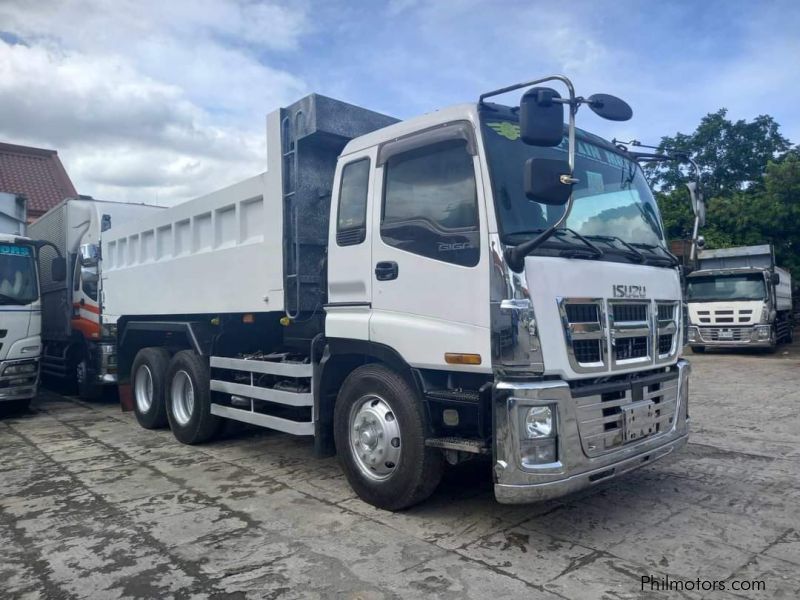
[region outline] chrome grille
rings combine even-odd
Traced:
[[[570,364],[577,373],[598,372],[666,362],[674,358],[678,349],[679,316],[678,301],[628,300],[589,298],[558,298],[558,304],[567,346],[567,351]]]
[[[750,340],[752,329],[748,327],[700,327],[700,333],[701,339],[707,341],[735,341]],[[720,333],[723,329],[726,331],[730,331],[732,337],[721,337]]]
[[[595,457],[614,450],[628,443],[635,443],[646,437],[652,437],[669,431],[672,427],[677,409],[678,387],[678,378],[676,373],[668,379],[648,383],[620,382],[619,389],[600,392],[595,394],[583,392],[578,388],[573,390],[577,409],[578,427],[584,452],[588,457]],[[650,416],[647,422],[638,424],[639,430],[626,432],[625,411],[648,404],[653,403],[649,408]]]

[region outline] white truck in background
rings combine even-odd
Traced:
[[[26,237],[27,207],[25,198],[14,194],[0,193],[0,403],[3,408],[25,409],[36,395],[38,387],[41,349],[41,306],[38,275],[37,258],[43,244]],[[65,265],[62,258],[56,257],[48,267],[54,277],[64,276]]]
[[[579,98],[567,78],[554,76],[485,93],[476,101],[403,121],[314,94],[267,116],[268,171],[235,185],[108,230],[101,251],[102,283],[108,320],[116,320],[120,398],[145,428],[170,427],[177,440],[192,445],[212,439],[226,418],[313,438],[318,456],[337,454],[350,484],[363,500],[393,511],[421,501],[434,491],[445,465],[480,455],[492,457],[495,495],[500,502],[529,502],[555,497],[605,481],[676,451],[688,441],[688,362],[682,359],[682,290],[677,261],[666,249],[659,210],[636,159],[607,141],[574,128],[577,109],[584,105],[605,118],[624,120],[632,115],[626,103],[605,94]],[[495,104],[487,98],[526,88],[518,107]],[[559,81],[568,91],[566,98],[541,83]]]
[[[41,269],[42,309],[42,373],[75,384],[79,395],[85,399],[93,399],[102,394],[103,387],[117,384],[115,324],[107,320],[103,313],[102,291],[99,257],[103,232],[115,225],[137,220],[163,208],[155,205],[103,201],[86,196],[64,199],[29,227],[30,235],[49,242],[65,257],[68,267],[66,279],[55,280],[50,269]]]
[[[694,352],[702,352],[708,347],[759,347],[774,350],[779,342],[792,342],[793,332],[791,276],[788,271],[777,266],[772,245],[759,245],[700,251],[698,255],[698,268],[687,276],[687,297],[690,325],[687,339]]]

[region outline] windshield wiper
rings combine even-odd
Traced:
[[[680,260],[661,245],[657,245],[638,242],[631,242],[630,245],[636,248],[641,248],[649,251],[657,261],[665,262],[670,266],[677,266],[680,264]],[[657,255],[653,250],[659,250],[664,255],[662,256]]]
[[[646,260],[644,255],[632,245],[617,236],[603,235],[587,235],[586,238],[592,240],[610,243],[615,241],[618,242],[629,250],[628,255],[637,262],[643,262]]]
[[[604,251],[586,238],[589,236],[583,236],[572,229],[566,228],[560,228],[552,231],[551,236],[557,237],[561,241],[571,244],[570,240],[565,239],[564,235],[571,234],[582,243],[587,249],[579,248],[564,249],[559,255],[569,258],[598,258],[604,255]],[[548,230],[544,229],[529,230],[519,231],[503,236],[503,241],[509,244],[508,237],[519,235],[531,235],[540,234]]]

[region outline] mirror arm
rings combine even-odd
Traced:
[[[486,97],[552,80],[561,81],[567,87],[569,94],[569,100],[563,99],[569,106],[568,139],[568,162],[570,171],[568,175],[570,181],[574,183],[575,153],[575,138],[576,132],[575,119],[579,104],[577,103],[572,82],[564,76],[558,75],[540,80],[508,87],[510,88],[484,94],[480,97],[480,103]],[[575,196],[571,190],[564,212],[556,222],[535,238],[516,246],[507,248],[504,254],[509,267],[515,272],[520,273],[524,267],[524,259],[527,255],[544,242],[552,235],[554,231],[564,223],[570,214]]]

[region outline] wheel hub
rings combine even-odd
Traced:
[[[350,427],[351,452],[358,467],[367,477],[377,480],[386,479],[396,470],[401,454],[400,433],[399,426],[389,403],[379,396],[365,396],[354,405],[351,412]]]

